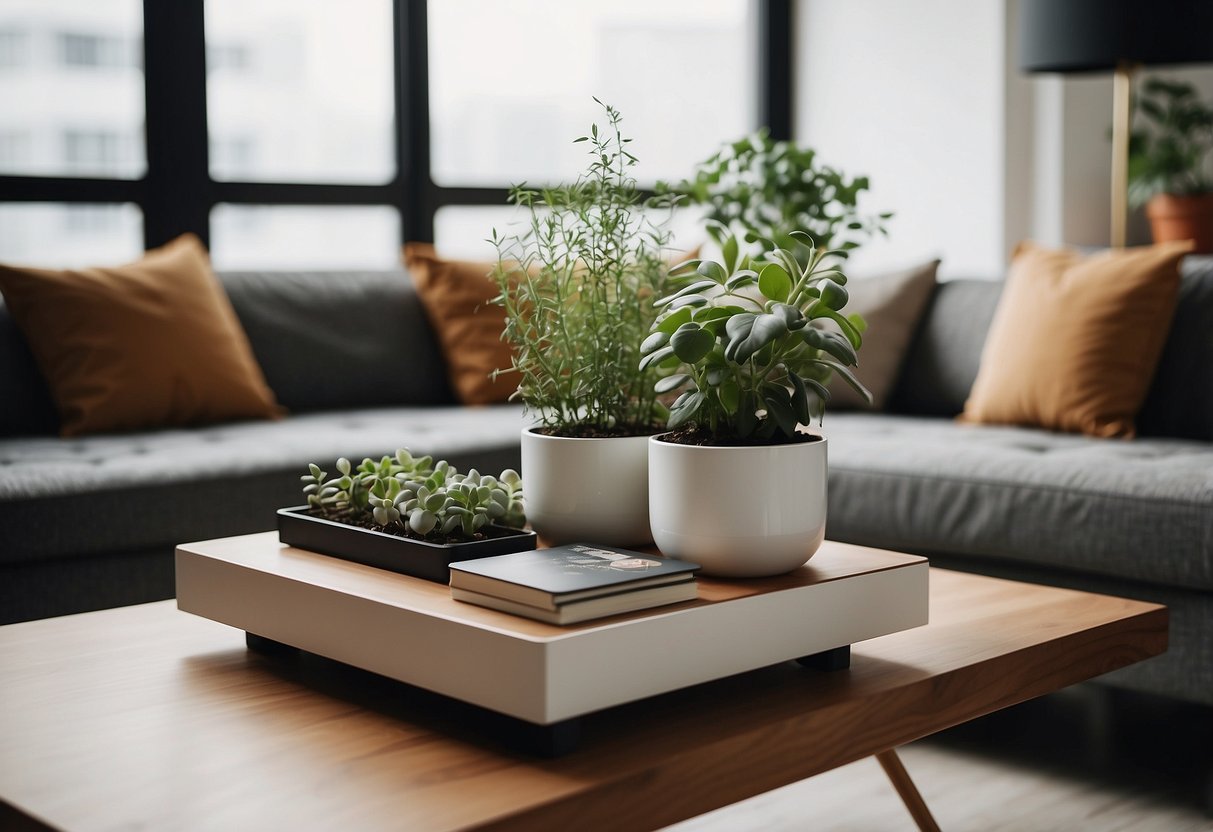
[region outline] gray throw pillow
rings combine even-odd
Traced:
[[[868,322],[854,375],[871,391],[873,399],[871,410],[883,410],[896,382],[899,371],[921,317],[934,288],[939,259],[919,266],[868,277],[851,277],[846,284],[850,300],[843,311],[847,314],[858,313]],[[828,408],[836,410],[869,408],[863,399],[843,380],[835,376],[828,385],[831,396]]]

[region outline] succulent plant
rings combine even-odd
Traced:
[[[328,473],[314,464],[309,465],[309,473],[301,477],[308,506],[322,515],[344,520],[367,521],[386,529],[408,530],[422,538],[471,539],[489,523],[520,529],[526,524],[521,477],[512,469],[507,469],[498,476],[484,475],[473,468],[463,475],[443,459],[435,463],[431,456],[413,457],[407,449],[400,449],[392,456],[384,456],[377,462],[368,458],[355,468],[346,457],[336,461],[337,478],[329,480]]]

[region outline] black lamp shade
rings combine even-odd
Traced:
[[[1019,18],[1019,67],[1026,72],[1076,72],[1110,70],[1122,63],[1147,65],[1213,62],[1213,0],[1021,0]]]

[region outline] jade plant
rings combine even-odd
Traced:
[[[430,540],[458,541],[478,539],[490,524],[518,530],[526,524],[521,477],[511,468],[494,477],[473,469],[461,474],[445,460],[434,462],[431,456],[414,457],[407,449],[399,449],[394,456],[384,456],[378,461],[367,458],[355,468],[346,457],[335,461],[337,476],[333,479],[315,463],[309,465],[309,473],[301,477],[306,502],[313,514],[339,521]]]
[[[683,204],[707,206],[708,219],[742,235],[742,240],[769,252],[781,248],[793,253],[801,263],[807,262],[808,252],[793,232],[805,231],[824,248],[845,252],[857,248],[874,233],[887,234],[884,223],[893,216],[889,211],[867,216],[858,209],[859,195],[870,188],[867,176],[849,177],[834,167],[822,164],[813,148],[772,139],[766,129],[724,145],[716,154],[698,165],[693,177],[674,186],[662,185],[658,189],[678,195]]]
[[[657,315],[651,302],[663,289],[668,267],[661,255],[671,236],[665,224],[671,199],[643,200],[632,171],[637,162],[621,129],[621,115],[616,109],[599,101],[608,119],[604,130],[594,123],[588,134],[574,140],[588,147],[588,167],[573,183],[537,190],[522,184],[511,189],[510,200],[529,216],[517,233],[491,235],[499,257],[494,273],[500,292],[495,302],[505,310],[506,322],[503,338],[513,346],[513,371],[519,380],[516,395],[548,434],[572,437],[637,435],[654,432],[666,414],[652,390],[654,371],[638,369],[638,347]]]
[[[641,347],[641,368],[658,367],[663,376],[654,387],[659,394],[681,393],[671,406],[667,427],[678,430],[672,438],[694,444],[756,444],[803,440],[796,427],[821,419],[830,396],[826,383],[834,373],[870,401],[870,394],[849,369],[857,364],[864,326],[863,318],[842,314],[849,297],[837,252],[818,247],[811,236],[797,229],[788,235],[806,252],[802,263],[790,249],[771,244],[761,260],[742,254],[737,236],[719,229],[723,261],[690,260],[672,272],[681,285],[677,291],[655,302],[661,313]]]

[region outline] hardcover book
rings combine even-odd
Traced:
[[[554,611],[563,604],[690,580],[699,568],[697,564],[611,547],[588,544],[572,544],[563,546],[452,563],[450,583],[453,587]]]
[[[508,613],[559,625],[571,624],[602,617],[693,600],[698,597],[697,582],[691,577],[683,575],[679,582],[610,594],[562,604],[554,608],[543,608],[487,594],[452,587],[452,597],[457,600]]]

